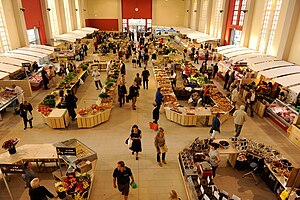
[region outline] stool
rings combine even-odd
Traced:
[[[258,169],[259,167],[257,163],[253,162],[252,163],[251,161],[250,166],[252,169],[253,170],[249,172],[244,174],[242,177],[244,178],[245,176],[252,175],[252,176],[255,181],[255,185],[256,185],[261,181],[255,174],[255,173]]]

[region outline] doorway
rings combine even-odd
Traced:
[[[41,44],[40,41],[39,33],[38,28],[34,27],[33,29],[28,29],[27,32],[29,44],[35,44],[39,45]]]
[[[240,45],[241,36],[242,32],[241,30],[231,29],[230,34],[230,45]]]

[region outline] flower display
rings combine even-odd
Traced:
[[[80,200],[86,199],[88,195],[88,192],[90,188],[91,181],[91,177],[89,174],[85,173],[79,175],[75,175],[75,173],[71,173],[73,174],[69,174],[62,182],[57,182],[55,185],[56,190],[57,192],[61,192],[65,191],[68,193],[66,194],[72,195],[73,199]]]
[[[5,150],[13,148],[19,141],[19,139],[17,138],[13,138],[11,139],[10,139],[6,141],[3,143],[2,148],[6,149]]]

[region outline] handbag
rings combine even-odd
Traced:
[[[27,112],[27,120],[29,120],[33,119],[33,118],[32,114],[28,111]]]
[[[159,149],[161,153],[165,153],[168,152],[168,148],[166,144],[164,144],[164,145],[159,147]]]
[[[154,130],[155,131],[159,130],[158,129],[158,124],[157,124],[153,122],[149,122],[149,125],[150,129]]]

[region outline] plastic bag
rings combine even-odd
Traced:
[[[80,86],[81,85],[85,84],[84,83],[84,82],[81,78],[79,81]]]

